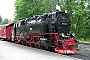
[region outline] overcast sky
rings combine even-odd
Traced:
[[[14,12],[15,10],[14,6],[15,0],[0,0],[0,14],[3,19],[7,18],[11,20],[13,20],[14,16]]]

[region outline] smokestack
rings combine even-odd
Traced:
[[[58,5],[56,5],[56,11],[61,11],[60,6]]]

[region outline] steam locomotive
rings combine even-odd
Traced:
[[[13,24],[13,25],[10,37],[12,39],[10,39],[12,42],[19,43],[23,45],[24,45],[36,48],[47,50],[59,53],[60,54],[74,54],[76,53],[76,49],[75,45],[77,44],[77,40],[73,38],[74,34],[70,32],[71,28],[71,23],[69,13],[65,12],[67,11],[59,12],[61,11],[57,11],[55,12],[47,13],[42,15],[38,15],[30,18],[26,18],[19,21]]]

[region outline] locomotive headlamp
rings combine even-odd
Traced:
[[[67,13],[67,10],[65,10],[65,13]]]
[[[58,5],[56,5],[56,9],[57,11],[61,11],[60,6]]]
[[[75,33],[72,33],[72,36],[75,36]]]
[[[30,28],[30,32],[32,29],[33,28]]]

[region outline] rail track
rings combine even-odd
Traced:
[[[78,52],[74,55],[68,55],[70,56],[81,59],[82,60],[90,60],[90,45],[88,44],[80,43],[82,44],[79,44],[77,51]]]

